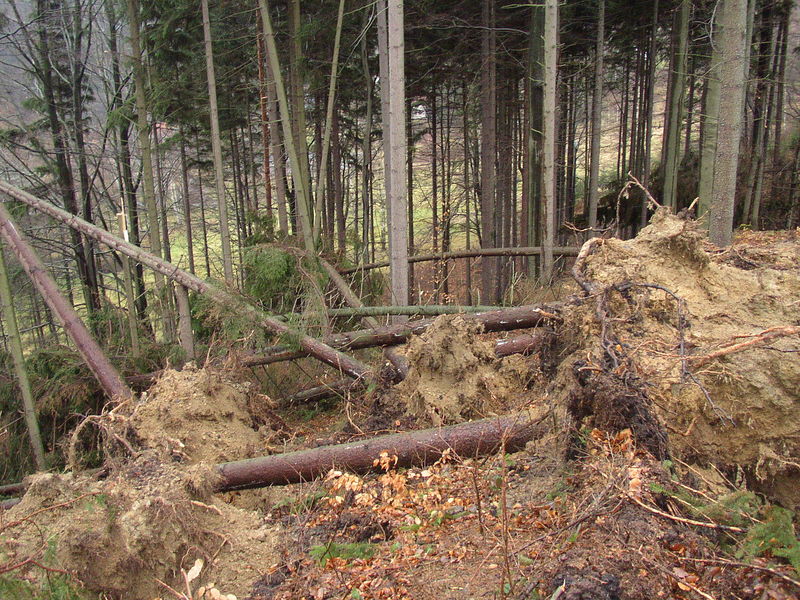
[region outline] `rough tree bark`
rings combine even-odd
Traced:
[[[680,141],[684,110],[685,94],[690,6],[689,0],[681,0],[680,10],[677,22],[677,30],[678,39],[673,60],[674,69],[672,75],[671,94],[669,100],[669,109],[667,113],[666,136],[664,159],[664,180],[663,203],[674,209],[677,205],[677,181],[680,162]]]
[[[542,279],[547,282],[551,281],[553,274],[553,246],[555,237],[556,215],[556,176],[555,153],[557,132],[556,121],[557,73],[558,45],[558,0],[545,0],[544,39],[544,65],[542,177],[541,197],[542,209]]]
[[[219,222],[222,251],[224,277],[226,282],[229,286],[234,284],[229,224],[225,189],[219,121],[217,103],[216,81],[208,4],[208,0],[201,0],[207,80],[209,99],[209,112],[211,128],[212,155],[214,164],[216,189],[219,215]]]
[[[446,450],[463,458],[484,456],[498,451],[513,452],[521,450],[529,440],[545,433],[547,425],[543,425],[548,412],[541,407],[535,414],[521,413],[498,418],[470,422],[452,426],[377,437],[366,440],[220,464],[217,468],[222,480],[217,486],[217,492],[305,482],[323,476],[334,468],[356,473],[365,473],[382,469],[375,461],[385,452],[397,459],[394,467],[425,466],[438,460]]]
[[[494,227],[494,214],[496,202],[496,58],[495,54],[496,36],[494,28],[494,2],[490,0],[482,0],[482,11],[481,56],[482,60],[481,79],[481,138],[480,149],[481,171],[481,192],[480,196],[481,206],[481,248],[491,248],[496,246],[496,233]],[[496,300],[495,296],[497,271],[497,261],[492,259],[482,259],[481,268],[481,300],[485,303],[490,303]]]
[[[597,214],[599,195],[599,180],[600,144],[602,129],[602,107],[604,70],[603,69],[605,25],[605,0],[599,0],[597,34],[595,56],[594,90],[592,104],[591,147],[589,190],[588,225],[593,230],[597,224]]]
[[[733,224],[740,139],[742,128],[745,78],[747,66],[746,51],[747,46],[746,31],[748,0],[723,0],[721,8],[722,12],[719,23],[719,34],[718,47],[720,54],[719,70],[720,78],[720,92],[716,154],[714,171],[713,196],[710,218],[710,240],[721,247],[731,244]]]

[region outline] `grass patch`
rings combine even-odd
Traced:
[[[309,554],[324,567],[331,558],[341,558],[347,561],[358,559],[371,559],[377,550],[376,545],[364,542],[359,543],[333,543],[315,546],[309,550]]]

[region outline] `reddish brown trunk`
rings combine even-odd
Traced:
[[[321,477],[334,468],[357,473],[364,473],[382,470],[377,461],[384,452],[396,459],[395,467],[424,466],[438,461],[446,450],[462,458],[485,456],[499,451],[512,452],[521,450],[527,442],[543,433],[541,424],[545,415],[518,414],[472,422],[446,427],[382,436],[366,440],[220,464],[217,468],[222,478],[216,491],[226,491],[305,482]]]

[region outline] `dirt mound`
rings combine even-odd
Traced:
[[[164,452],[173,457],[191,463],[205,462],[217,463],[265,454],[267,436],[272,432],[262,421],[268,399],[262,395],[253,394],[247,384],[236,384],[220,372],[188,366],[181,371],[167,370],[158,381],[129,412],[128,424],[142,446]]]
[[[494,341],[480,338],[483,326],[458,315],[450,316],[442,315],[422,335],[413,337],[407,347],[407,356],[410,366],[408,377],[394,388],[393,394],[405,401],[407,414],[415,418],[419,424],[439,425],[456,423],[505,411],[518,402],[533,374],[526,358],[517,355],[498,359],[494,351]]]
[[[800,359],[796,326],[800,324],[800,244],[790,239],[748,251],[737,245],[723,252],[704,244],[704,236],[694,223],[659,210],[648,227],[632,240],[603,239],[586,259],[581,271],[596,294],[564,312],[565,331],[572,353],[561,364],[554,393],[562,398],[574,385],[573,370],[594,371],[602,370],[630,384],[632,377],[644,382],[656,414],[669,432],[670,447],[685,459],[735,469],[742,467],[753,483],[789,508],[800,504]]]
[[[46,567],[69,571],[89,590],[115,598],[148,599],[169,594],[159,580],[177,589],[183,589],[181,570],[188,571],[199,558],[207,564],[196,585],[217,581],[223,592],[243,597],[265,567],[277,561],[278,527],[268,527],[256,513],[236,508],[212,498],[213,472],[201,465],[180,468],[174,464],[164,464],[155,453],[144,453],[105,480],[99,481],[83,476],[44,474],[34,476],[28,491],[20,503],[6,515],[2,559],[5,564],[32,559]]]

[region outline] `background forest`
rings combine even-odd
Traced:
[[[632,237],[650,217],[655,203],[698,213],[719,245],[729,244],[734,228],[791,229],[800,225],[800,143],[798,128],[798,19],[793,0],[572,0],[535,4],[497,1],[330,1],[4,0],[0,3],[0,177],[8,211],[31,242],[60,289],[115,365],[127,376],[226,351],[233,341],[246,348],[264,346],[264,334],[245,329],[239,315],[221,311],[91,237],[32,210],[22,193],[45,200],[205,280],[218,280],[305,333],[326,333],[331,327],[324,299],[332,274],[315,257],[342,273],[351,273],[364,302],[398,305],[502,305],[535,297],[537,284],[549,284],[587,238],[602,232]],[[61,461],[57,442],[79,415],[97,411],[103,403],[63,328],[16,261],[6,252],[11,303],[3,306],[0,400],[7,426],[21,430],[11,348],[17,338],[37,397],[47,397],[47,405],[37,407],[48,461]],[[6,465],[4,477],[12,480],[29,469],[33,457]],[[28,455],[27,440],[18,435],[14,456]]]

